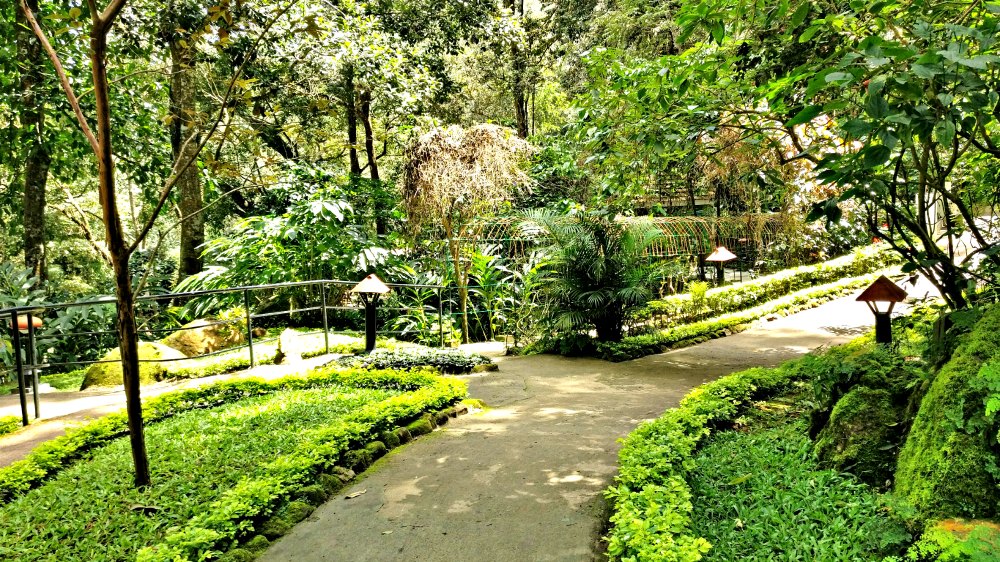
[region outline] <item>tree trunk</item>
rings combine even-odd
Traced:
[[[20,116],[21,128],[26,134],[22,136],[26,143],[26,151],[24,171],[24,202],[23,206],[24,250],[25,265],[41,284],[46,278],[45,241],[44,217],[46,204],[46,187],[51,158],[44,136],[45,113],[43,96],[39,95],[44,79],[42,72],[45,57],[40,44],[35,38],[20,10],[15,10],[18,31],[16,36],[18,57],[22,65],[20,80],[22,99]],[[27,0],[28,7],[33,13],[38,14],[38,0]]]
[[[103,22],[91,31],[91,61],[98,145],[97,157],[99,180],[99,195],[107,237],[107,243],[114,271],[118,310],[117,326],[121,352],[130,442],[135,470],[135,484],[140,487],[150,485],[150,474],[143,427],[134,300],[128,268],[131,252],[125,239],[116,200],[115,179],[112,145],[111,121],[106,61],[107,37],[111,22]]]
[[[371,114],[371,91],[365,91],[360,94],[360,114],[365,133],[365,146],[370,177],[373,182],[380,182],[380,175],[377,161],[378,157],[375,152],[375,142]],[[376,234],[382,237],[388,233],[388,222],[386,218],[386,210],[383,197],[376,197],[373,202],[375,218]]]
[[[193,67],[193,39],[172,32],[170,41],[171,63],[170,103],[172,155],[175,163],[190,161],[197,157],[198,143],[192,136],[196,130],[196,109]],[[203,213],[203,193],[198,167],[192,164],[179,176],[176,184],[178,191],[180,213],[182,218],[180,238],[179,275],[182,278],[202,272],[204,266],[200,248],[205,240],[205,223]]]
[[[357,123],[358,108],[357,107],[357,97],[355,86],[353,68],[349,67],[345,70],[345,87],[346,91],[345,100],[345,110],[347,122],[347,128],[349,149],[350,173],[353,176],[360,176],[361,170],[357,147],[358,146]]]
[[[527,65],[520,48],[516,45],[511,48],[511,54],[513,66],[513,77],[512,90],[515,108],[516,127],[518,136],[523,139],[528,137],[529,127],[528,118]]]
[[[468,283],[463,277],[463,269],[460,262],[460,244],[450,226],[446,224],[446,234],[450,252],[452,259],[456,285],[458,289],[459,297],[459,309],[461,316],[461,321],[462,343],[469,343],[469,325],[467,313],[468,299]]]
[[[373,128],[371,120],[371,94],[368,90],[360,93],[360,113],[365,133],[365,146],[370,177],[373,181],[380,181],[378,166],[377,161],[377,156],[375,152]]]

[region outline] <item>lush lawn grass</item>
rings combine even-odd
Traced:
[[[137,491],[132,486],[131,459],[127,440],[121,438],[95,451],[90,459],[76,463],[37,489],[31,491],[0,508],[0,560],[69,562],[76,561],[133,560],[138,549],[161,541],[171,527],[181,527],[224,492],[242,480],[255,477],[267,462],[292,451],[300,444],[309,443],[312,433],[339,421],[365,404],[377,402],[398,394],[392,391],[333,387],[291,390],[235,402],[215,409],[188,411],[147,428],[153,484],[148,490]],[[135,510],[134,506],[149,506],[144,510]]]
[[[814,460],[804,421],[793,414],[782,413],[778,411],[754,416],[751,431],[723,431],[710,438],[696,457],[697,466],[689,480],[693,494],[692,533],[708,540],[713,545],[704,560],[721,562],[824,561],[854,561],[881,560],[884,555],[894,553],[893,546],[908,538],[901,525],[885,518],[880,497],[869,488],[852,477],[829,470],[819,470]]]

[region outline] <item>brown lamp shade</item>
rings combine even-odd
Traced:
[[[390,292],[390,288],[383,283],[375,274],[370,274],[350,291],[353,293],[366,294],[385,294]]]
[[[883,275],[881,276],[860,294],[856,300],[866,302],[901,302],[906,298],[907,294],[905,291]]]
[[[17,329],[20,331],[24,331],[28,330],[28,316],[17,315]],[[34,328],[41,328],[43,324],[42,319],[36,316],[31,316],[31,322]]]
[[[720,246],[707,257],[705,261],[710,262],[726,262],[737,258],[737,256],[723,246]]]

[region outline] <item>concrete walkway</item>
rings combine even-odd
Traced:
[[[330,501],[273,546],[261,558],[264,562],[357,561],[447,561],[471,558],[501,562],[601,560],[600,534],[605,503],[601,494],[615,476],[618,441],[642,421],[657,417],[695,386],[728,373],[753,366],[772,366],[821,346],[846,342],[871,327],[872,314],[852,296],[785,318],[776,319],[742,333],[689,348],[619,364],[590,359],[572,359],[550,356],[500,358],[500,372],[468,377],[471,397],[483,399],[491,408],[482,413],[465,416],[385,457],[344,493]]]

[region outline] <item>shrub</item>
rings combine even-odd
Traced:
[[[339,364],[346,366],[382,369],[409,369],[419,367],[432,367],[449,374],[458,374],[471,372],[476,366],[490,364],[491,360],[481,355],[460,350],[446,349],[414,348],[404,348],[393,351],[389,350],[375,350],[371,354],[343,357],[338,360]]]
[[[700,442],[710,433],[711,428],[733,422],[752,401],[782,391],[805,375],[788,364],[777,369],[751,369],[732,374],[696,388],[684,398],[678,408],[669,410],[658,419],[640,426],[626,437],[619,455],[620,471],[613,486],[605,493],[615,504],[608,539],[608,552],[612,559],[632,561],[649,560],[698,561],[709,548],[707,541],[693,535],[690,529],[691,495],[686,478],[695,467],[693,455]]]
[[[435,383],[436,378],[432,370],[415,370],[410,372],[325,368],[304,376],[293,376],[270,381],[252,378],[226,381],[202,387],[163,394],[144,401],[143,405],[144,421],[148,424],[160,421],[189,410],[214,407],[252,396],[265,395],[282,390],[312,388],[339,384],[356,388],[385,388],[406,391],[412,391]],[[64,435],[40,444],[23,459],[0,469],[0,502],[29,490],[77,459],[85,452],[127,433],[127,416],[121,411],[70,429]]]
[[[6,526],[0,532],[0,559],[25,559],[41,554],[54,560],[101,559],[131,559],[139,549],[138,560],[210,560],[256,533],[262,532],[264,523],[275,516],[298,518],[306,509],[293,502],[323,496],[315,489],[345,472],[337,467],[351,450],[365,450],[363,444],[424,413],[440,410],[466,394],[463,382],[436,376],[427,371],[411,373],[327,369],[305,377],[288,377],[270,393],[271,382],[249,380],[221,383],[214,393],[178,392],[161,408],[183,410],[182,414],[150,428],[147,435],[158,454],[153,464],[153,486],[136,491],[131,482],[129,450],[127,440],[116,440],[25,497],[8,501],[0,511]],[[60,509],[60,525],[52,525],[52,505]],[[247,552],[262,542],[256,538],[246,545]],[[192,407],[218,406],[203,412]]]
[[[994,375],[997,363],[991,361],[1000,352],[1000,306],[988,310],[960,344],[950,359],[935,376],[927,393],[922,401],[899,457],[896,475],[896,492],[915,507],[921,519],[961,516],[972,517],[989,517],[997,515],[1000,502],[1000,489],[998,485],[997,422],[989,417],[986,407],[990,400],[990,380],[1000,381],[1000,376]]]
[[[779,312],[790,312],[816,306],[822,302],[850,292],[875,280],[875,274],[863,277],[848,279],[797,292],[779,299],[744,311],[727,314],[714,318],[666,329],[652,333],[626,337],[619,342],[598,342],[586,348],[588,353],[592,353],[601,358],[612,361],[622,361],[662,352],[674,347],[698,343],[744,329],[753,322],[767,315]]]
[[[690,283],[690,294],[675,295],[652,301],[637,315],[640,321],[652,320],[655,315],[660,327],[694,322],[722,312],[733,312],[748,309],[779,297],[817,285],[830,283],[846,278],[867,275],[899,262],[898,254],[884,246],[878,246],[818,264],[793,268],[772,275],[741,283],[707,290],[707,283]]]
[[[0,416],[0,436],[11,433],[19,429],[22,425],[22,421],[20,417],[16,416]]]

